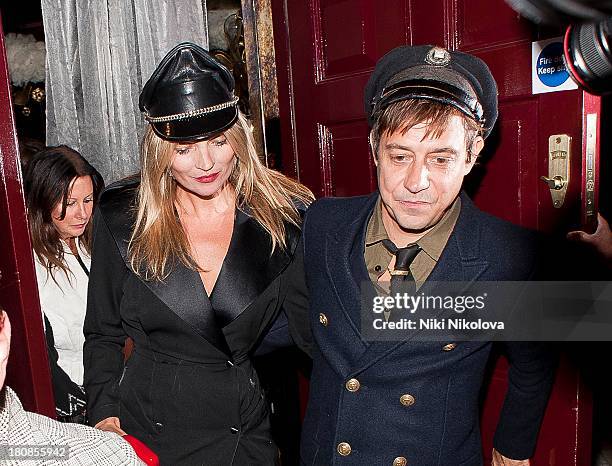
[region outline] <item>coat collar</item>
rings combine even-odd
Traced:
[[[373,296],[374,289],[369,279],[363,255],[365,235],[368,220],[371,216],[379,196],[377,192],[367,198],[354,221],[329,233],[327,238],[326,257],[328,274],[341,303],[343,316],[349,323],[349,337],[352,343],[348,348],[350,352],[339,362],[341,372],[345,372],[348,367],[352,373],[356,368],[361,371],[406,342],[366,342],[361,335],[361,298],[363,290],[364,299]],[[461,197],[462,204],[460,214],[454,229],[438,262],[425,283],[424,290],[434,281],[461,281],[470,282],[478,279],[487,268],[489,264],[480,258],[481,213],[463,191]]]
[[[237,209],[232,237],[229,248],[210,298],[212,306],[217,316],[219,323],[223,326],[227,325],[240,315],[274,280],[288,266],[297,243],[300,232],[295,226],[286,224],[288,244],[288,251],[277,246],[272,253],[272,241],[270,236],[258,222],[244,211]]]
[[[170,273],[163,282],[140,279],[146,287],[179,317],[192,326],[199,334],[227,356],[232,357],[222,329],[244,312],[286,267],[289,263],[298,241],[300,232],[298,228],[292,225],[286,225],[287,251],[277,247],[272,253],[270,236],[254,218],[243,211],[237,209],[230,245],[214,288],[209,298],[197,271],[192,270],[179,263],[173,265]],[[128,186],[122,185],[106,192],[100,203],[100,208],[111,231],[127,267],[131,268],[126,254],[134,222],[135,200],[138,183],[133,183]]]

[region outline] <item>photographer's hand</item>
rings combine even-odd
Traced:
[[[598,223],[596,231],[592,234],[581,231],[572,231],[567,234],[568,239],[582,242],[589,245],[594,248],[606,263],[612,268],[612,232],[610,226],[606,220],[598,212]]]

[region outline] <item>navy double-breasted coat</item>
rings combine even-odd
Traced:
[[[310,395],[301,444],[301,462],[306,465],[449,466],[482,465],[482,457],[479,424],[479,396],[492,344],[488,342],[370,342],[363,338],[360,331],[360,283],[370,281],[363,256],[366,226],[379,196],[374,195],[351,198],[321,199],[308,209],[303,229],[305,268],[310,297],[310,315],[314,344]],[[532,233],[481,212],[463,193],[461,214],[441,256],[428,281],[529,280],[536,266]],[[554,359],[542,345],[535,343],[503,343],[510,362],[509,386],[495,436],[495,447],[510,458],[527,458],[532,454],[554,374]]]

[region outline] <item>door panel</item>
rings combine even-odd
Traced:
[[[398,42],[406,44],[410,31],[405,19],[409,14],[407,1],[393,0],[383,8],[378,8],[377,3],[370,0],[321,0],[309,2],[272,2],[275,27],[275,45],[277,52],[290,48],[290,55],[279,63],[279,98],[283,101],[285,85],[291,93],[280,110],[281,132],[287,135],[283,141],[283,165],[287,167],[298,166],[300,176],[308,180],[307,184],[319,195],[332,195],[337,191],[363,194],[372,190],[368,175],[366,183],[354,183],[350,189],[345,185],[337,186],[338,171],[332,170],[334,158],[342,157],[333,148],[334,128],[347,130],[352,125],[358,124],[363,130],[350,137],[362,140],[351,161],[361,173],[369,162],[361,156],[367,153],[367,127],[363,118],[363,89],[376,60]],[[287,146],[294,137],[297,145]],[[299,138],[292,128],[300,128]],[[286,157],[293,152],[297,157]],[[294,125],[286,125],[292,119]],[[301,153],[305,154],[302,163]],[[292,36],[285,35],[288,30]]]
[[[4,308],[11,320],[12,330],[11,351],[7,371],[6,384],[16,391],[26,409],[54,417],[55,409],[45,342],[29,233],[27,225],[24,197],[22,188],[20,162],[18,154],[17,139],[12,111],[11,95],[2,28],[0,23],[0,239],[0,307]]]
[[[480,208],[488,212],[494,212],[500,217],[513,223],[533,228],[537,228],[537,218],[536,211],[524,207],[537,203],[537,191],[531,188],[537,183],[537,159],[530,156],[529,148],[534,147],[537,133],[537,100],[532,100],[499,102],[500,117],[495,132],[491,136],[493,145],[486,147],[482,162],[476,168],[467,183],[471,197]]]
[[[459,1],[455,3],[456,11],[456,43],[461,50],[481,48],[486,48],[498,45],[503,45],[516,40],[521,40],[530,35],[532,28],[529,22],[521,17],[504,3],[497,1],[481,1]]]
[[[556,375],[554,386],[542,424],[535,456],[532,460],[532,466],[564,466],[569,465],[590,466],[591,449],[592,401],[590,392],[582,381],[575,368],[566,357],[563,357]],[[508,365],[505,358],[499,357],[486,387],[481,426],[485,463],[490,465],[494,431],[508,385],[507,380]]]
[[[371,69],[381,55],[399,41],[405,41],[408,32],[403,24],[398,25],[397,18],[406,15],[405,2],[398,0],[387,1],[384,8],[377,8],[375,3],[367,0],[320,0],[313,2],[313,25],[317,73],[317,82],[341,77]],[[352,13],[347,15],[347,10]]]
[[[368,130],[367,124],[363,121],[336,124],[328,126],[318,125],[320,146],[319,151],[321,155],[320,161],[326,174],[333,174],[333,179],[324,179],[323,183],[328,191],[332,191],[334,196],[351,196],[363,194],[364,190],[371,192],[376,189],[375,167],[372,158],[355,157],[356,154],[367,152],[367,141],[364,141],[362,135]],[[359,180],[357,184],[354,180]]]
[[[558,35],[555,31],[544,34],[518,15],[502,0],[393,0],[383,3],[373,0],[272,0],[278,79],[284,171],[298,177],[319,196],[343,196],[368,193],[375,189],[375,173],[367,141],[368,130],[363,107],[363,90],[375,62],[391,48],[404,44],[435,44],[472,53],[480,57],[489,65],[499,87],[500,115],[496,129],[487,141],[479,166],[466,182],[466,188],[480,208],[516,224],[548,232],[567,232],[568,225],[579,223],[584,212],[582,160],[584,134],[583,107],[596,109],[598,104],[578,90],[536,95],[531,95],[531,41]],[[549,404],[533,464],[583,465],[589,462],[591,404],[588,391],[582,385],[576,369],[564,359]],[[568,134],[572,139],[571,177],[565,205],[554,209],[548,187],[539,177],[548,174],[548,137],[554,134]],[[484,453],[489,457],[492,436],[505,389],[507,365],[501,357],[487,386],[482,422]]]
[[[495,78],[498,85],[498,89],[500,101],[506,98],[526,98],[531,99],[531,75],[529,72],[531,64],[531,50],[530,41],[524,41],[520,44],[508,45],[499,44],[492,48],[486,50],[470,49],[461,49],[467,52],[473,53],[486,62]],[[538,99],[540,97],[536,96],[532,98]]]
[[[568,134],[572,139],[571,143],[570,182],[563,207],[558,209],[553,207],[550,191],[546,184],[541,180],[537,182],[539,198],[539,202],[537,207],[540,230],[550,232],[562,230],[567,231],[570,224],[579,224],[581,215],[582,148],[582,112],[585,94],[578,90],[555,93],[543,94],[539,97],[539,112],[538,125],[539,131],[536,149],[538,161],[538,176],[548,176],[548,139],[551,134]]]

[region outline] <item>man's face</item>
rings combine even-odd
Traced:
[[[425,232],[438,222],[458,195],[464,178],[471,170],[476,158],[484,143],[482,137],[477,137],[472,147],[472,156],[469,163],[466,158],[467,154],[465,139],[466,134],[461,117],[452,116],[447,127],[439,138],[425,137],[427,124],[423,123],[415,125],[403,134],[399,132],[381,137],[376,163],[379,189],[384,207],[383,217],[388,216],[404,231],[414,233]]]

